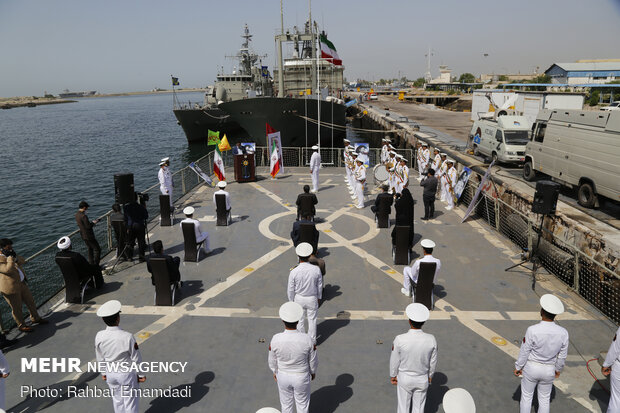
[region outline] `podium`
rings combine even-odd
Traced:
[[[255,154],[241,154],[239,155],[234,155],[234,170],[235,180],[238,182],[251,182],[256,181],[255,170]]]

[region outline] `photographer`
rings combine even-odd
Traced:
[[[127,248],[127,255],[128,259],[133,259],[133,249],[137,238],[139,259],[140,262],[145,262],[145,251],[146,247],[145,236],[146,221],[148,218],[148,212],[145,206],[148,196],[147,194],[140,194],[136,193],[135,200],[124,207],[125,221],[128,233]],[[140,203],[136,202],[138,197],[140,198]]]
[[[27,280],[24,272],[22,266],[25,262],[24,258],[17,255],[13,248],[13,243],[11,239],[4,238],[0,240],[0,291],[12,309],[12,314],[17,324],[19,330],[23,332],[31,332],[34,330],[25,324],[22,309],[22,304],[26,305],[29,311],[32,322],[38,324],[48,324],[47,320],[41,318],[37,311],[37,308],[29,288],[26,282]]]

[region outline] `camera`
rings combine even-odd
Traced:
[[[136,192],[137,198],[140,204],[145,204],[150,198],[149,194],[145,193],[142,193]]]

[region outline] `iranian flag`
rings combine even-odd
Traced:
[[[221,154],[221,152],[219,148],[219,145],[215,145],[215,149],[213,165],[213,170],[215,174],[218,178],[221,181],[225,180],[225,173],[223,160]]]
[[[342,65],[342,61],[338,55],[335,47],[332,42],[328,40],[324,34],[320,34],[320,41],[321,57],[325,59],[331,60],[334,65]]]
[[[280,170],[280,164],[278,148],[276,142],[276,138],[272,139],[272,147],[270,161],[270,173],[272,177],[274,179]]]

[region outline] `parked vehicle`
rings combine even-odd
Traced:
[[[605,111],[620,111],[620,101],[614,101],[607,106],[600,109],[600,110]]]
[[[493,119],[480,119],[475,121],[470,132],[470,137],[475,155],[484,155],[492,158],[495,162],[518,163],[523,163],[525,159],[525,146],[528,141],[528,136],[531,124],[524,116],[503,115]]]
[[[373,93],[369,95],[369,100],[378,100],[378,97],[376,93]]]
[[[578,190],[578,202],[583,206],[590,208],[597,206],[604,197],[618,201],[620,197],[620,112],[583,111],[575,110],[541,110],[532,128],[530,139],[526,147],[526,159],[523,171],[523,175],[526,180],[533,180],[537,172],[550,176],[554,181]]]

